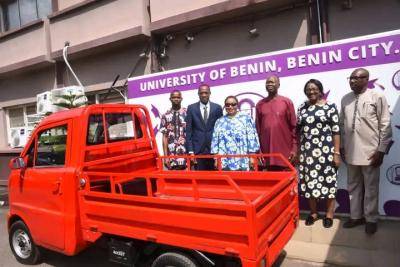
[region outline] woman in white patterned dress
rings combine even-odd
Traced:
[[[323,226],[327,228],[332,227],[337,187],[336,177],[337,175],[337,169],[340,163],[340,141],[339,118],[337,107],[334,103],[327,102],[324,98],[323,87],[320,81],[312,79],[305,84],[304,91],[308,100],[299,107],[298,114],[297,130],[300,140],[299,165],[300,189],[303,196],[308,199],[311,212],[304,223],[311,226],[319,217],[317,210],[317,200],[325,198],[327,202],[327,209],[325,218],[323,220]]]

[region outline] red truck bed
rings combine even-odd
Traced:
[[[291,236],[295,229],[298,216],[297,185],[295,171],[281,172],[221,172],[181,171],[157,171],[142,173],[112,173],[93,171],[82,174],[89,181],[80,193],[81,220],[85,238],[92,242],[103,233],[123,236],[214,253],[233,256],[241,258],[243,266],[252,266],[245,263],[246,259],[250,262],[266,257],[268,265],[272,264]]]

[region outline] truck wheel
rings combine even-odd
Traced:
[[[10,229],[9,234],[9,243],[12,251],[17,261],[23,264],[31,265],[35,264],[39,261],[40,257],[40,253],[39,249],[35,244],[26,225],[22,221],[18,221],[13,223]]]
[[[172,252],[168,252],[162,254],[153,262],[152,267],[199,267],[199,265],[193,260],[189,257],[184,254]]]

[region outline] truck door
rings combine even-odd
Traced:
[[[28,159],[27,168],[21,178],[19,202],[23,203],[22,207],[28,219],[28,225],[36,242],[59,250],[63,250],[65,245],[65,218],[63,186],[66,178],[66,170],[69,162],[71,137],[67,132],[71,132],[72,122],[64,122],[60,124],[55,123],[41,128],[27,153]]]

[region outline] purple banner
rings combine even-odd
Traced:
[[[399,62],[400,60],[400,31],[395,31],[384,36],[372,38],[360,38],[347,41],[327,43],[309,48],[305,47],[297,50],[283,51],[276,53],[264,54],[250,58],[245,59],[241,58],[229,62],[215,63],[178,70],[166,73],[162,73],[131,79],[128,84],[128,98],[135,98],[168,93],[175,89],[183,91],[198,88],[200,84],[205,83],[211,86],[215,86],[261,80],[264,80],[266,75],[274,73],[282,77],[352,68]]]

